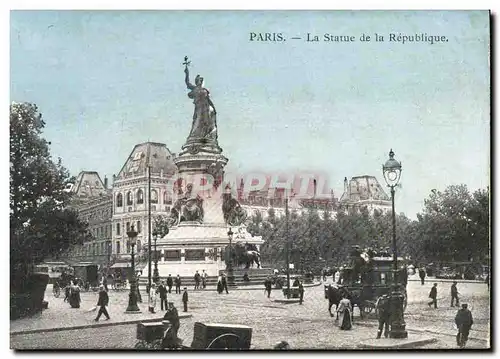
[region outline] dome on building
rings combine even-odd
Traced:
[[[121,180],[127,178],[134,177],[146,172],[149,164],[151,167],[151,173],[160,174],[169,177],[173,176],[177,172],[177,168],[173,161],[174,155],[163,143],[145,142],[147,143],[137,144],[132,151],[115,180]]]
[[[361,176],[352,177],[348,183],[347,178],[344,179],[344,192],[339,202],[355,202],[371,200],[386,201],[390,201],[390,197],[387,195],[382,187],[374,176],[365,175]]]

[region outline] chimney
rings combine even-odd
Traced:
[[[317,191],[317,183],[316,179],[313,180],[314,190],[314,198],[316,197]]]
[[[116,179],[116,175],[114,173],[112,177],[113,181],[113,185]]]
[[[347,193],[348,191],[348,181],[346,176],[344,179],[344,193]]]
[[[108,179],[105,175],[104,182],[104,186],[107,191],[108,188]]]

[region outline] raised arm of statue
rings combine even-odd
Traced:
[[[195,88],[195,86],[190,83],[189,78],[189,71],[187,66],[186,66],[184,71],[185,73],[185,81],[187,88],[191,90]]]

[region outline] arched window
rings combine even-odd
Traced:
[[[132,193],[130,190],[127,194],[127,205],[132,205],[133,203],[132,197]]]
[[[139,189],[137,192],[137,204],[143,204],[144,202],[144,197],[142,189]]]
[[[163,203],[166,204],[171,204],[172,202],[172,197],[170,192],[169,191],[165,191],[163,195]]]
[[[122,207],[123,205],[123,195],[120,193],[119,192],[116,198],[116,207]]]
[[[156,190],[152,190],[151,193],[151,203],[158,203],[158,194]]]
[[[137,232],[140,233],[141,233],[142,227],[141,222],[139,221],[137,221]]]

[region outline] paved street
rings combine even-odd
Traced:
[[[178,336],[183,338],[185,344],[190,345],[193,337],[193,325],[195,321],[208,322],[237,323],[253,327],[252,346],[258,349],[268,349],[281,340],[287,340],[293,348],[355,348],[360,340],[374,337],[376,333],[376,321],[372,319],[359,320],[357,309],[353,331],[340,331],[328,314],[322,286],[306,289],[304,305],[275,303],[264,296],[264,291],[240,290],[220,295],[213,291],[190,292],[189,312],[194,317],[181,320],[181,328]],[[11,347],[22,349],[51,348],[94,349],[131,348],[135,345],[136,324],[54,332],[11,335]],[[449,307],[449,283],[438,283],[438,309],[429,309],[426,303],[432,281],[422,286],[417,282],[410,282],[408,288],[409,302],[405,318],[410,335],[425,331],[438,339],[437,343],[428,345],[424,348],[455,348],[453,321],[456,309]],[[481,283],[475,284],[459,284],[458,287],[462,301],[468,303],[472,310],[475,322],[470,335],[469,348],[487,348],[489,310],[487,285]],[[50,313],[50,317],[68,318],[66,312],[78,313],[81,317],[80,322],[91,321],[96,313],[85,313],[85,309],[96,303],[96,293],[85,293],[82,295],[84,304],[80,310],[72,309],[60,299],[54,300],[47,296],[55,313]],[[128,298],[126,292],[110,292],[110,314],[113,320],[119,321],[126,307]],[[181,296],[172,294],[169,298],[178,308],[182,308]],[[276,290],[271,297],[282,298],[281,292]],[[11,331],[22,327],[11,321]],[[154,314],[145,313],[145,317],[154,317]],[[49,311],[45,311],[42,316],[49,316]],[[63,327],[69,323],[61,323]]]

